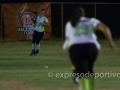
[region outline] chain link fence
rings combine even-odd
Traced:
[[[85,8],[87,18],[88,17],[94,17],[105,23],[107,25],[108,25],[112,33],[113,37],[113,38],[118,39],[120,38],[120,29],[119,31],[120,27],[120,16],[119,18],[120,14],[120,8],[119,10],[120,3],[75,3],[67,2],[69,3],[65,2],[67,3],[52,3],[52,7],[53,6],[57,8],[52,8],[53,12],[52,11],[53,16],[52,18],[53,24],[52,22],[53,31],[53,35],[55,35],[57,37],[64,37],[64,27],[66,22],[68,21],[71,14],[74,8],[79,7],[77,6],[81,6]],[[101,32],[97,31],[96,32],[97,36],[100,38],[104,38],[103,34]],[[60,8],[61,6],[61,10]],[[57,28],[54,28],[55,27]]]
[[[119,6],[120,8],[120,3],[80,3],[64,2],[66,3],[60,2],[51,2],[51,18],[52,24],[51,22],[52,30],[52,36],[55,37],[60,38],[64,38],[64,30],[65,30],[64,28],[67,21],[68,21],[71,14],[74,9],[75,8],[79,6],[83,6],[81,7],[85,8],[87,18],[88,17],[94,17],[105,23],[107,25],[108,25],[112,33],[113,37],[113,38],[118,39],[120,38],[120,29],[119,31],[120,27],[120,11]],[[0,18],[0,38],[2,38],[4,34],[3,31],[4,33],[4,31],[2,27],[4,27],[2,15],[2,4],[0,4],[0,11],[1,9]],[[102,33],[97,31],[96,34],[97,34],[99,38],[104,38],[104,37]]]
[[[2,23],[2,18],[1,13],[2,15],[1,3],[0,4],[0,38],[2,38],[2,24],[1,21]]]

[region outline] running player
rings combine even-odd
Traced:
[[[103,23],[99,20],[94,18],[87,18],[85,15],[85,10],[81,7],[77,7],[79,8],[75,9],[71,16],[69,21],[66,23],[65,32],[65,41],[63,46],[67,46],[69,50],[69,53],[70,59],[72,63],[75,67],[76,72],[80,79],[79,84],[80,87],[79,90],[94,90],[94,78],[93,65],[96,59],[98,54],[98,50],[100,47],[99,43],[97,41],[95,36],[94,29],[99,30],[104,34],[108,41],[109,45],[112,48],[110,49],[115,49],[115,45],[113,41],[109,27]]]
[[[38,54],[40,50],[40,42],[44,34],[44,30],[45,32],[44,27],[46,25],[50,25],[48,19],[44,16],[45,14],[45,9],[41,9],[40,14],[41,15],[38,15],[36,19],[33,20],[33,21],[36,25],[33,36],[32,43],[32,51],[30,55],[30,56]]]

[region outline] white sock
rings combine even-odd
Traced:
[[[76,77],[75,80],[78,84],[79,81],[79,77]]]
[[[40,44],[39,44],[37,45],[36,46],[36,50],[40,50]]]
[[[35,44],[32,43],[32,50],[35,50]]]

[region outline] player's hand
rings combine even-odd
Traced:
[[[109,44],[110,48],[113,50],[115,50],[116,46],[114,42],[112,40]]]
[[[44,24],[45,23],[41,23],[39,24],[43,26]]]

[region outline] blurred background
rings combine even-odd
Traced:
[[[10,2],[1,2],[0,7],[0,38],[4,39],[8,39],[25,40],[31,40],[32,38],[32,30],[34,29],[30,29],[35,26],[28,20],[34,18],[35,14],[36,16],[38,15],[41,8],[45,8],[46,10],[46,16],[50,22],[50,26],[46,26],[45,29],[46,30],[43,39],[48,39],[52,37],[60,38],[64,38],[64,32],[65,28],[64,28],[67,21],[68,21],[71,14],[75,7],[81,6],[84,7],[86,12],[86,16],[90,18],[93,17],[94,17],[105,23],[107,25],[108,25],[111,30],[112,34],[114,39],[119,39],[120,37],[119,32],[120,34],[120,16],[120,8],[119,10],[120,3],[116,2],[95,2],[94,0],[91,2],[77,2],[77,0],[73,2],[73,0],[71,0],[68,2],[55,2],[54,0],[50,2],[43,1],[39,2],[37,1],[31,2],[33,1],[26,2],[28,1]],[[101,32],[97,31],[95,31],[95,32],[100,39],[103,39],[104,37]],[[29,18],[26,16],[25,16],[26,12],[28,12],[30,18]],[[27,18],[23,20],[23,16]],[[23,23],[26,19],[27,20],[26,23],[25,22]],[[22,24],[26,24],[26,26],[25,26]],[[32,15],[30,14],[29,13],[32,13]]]

